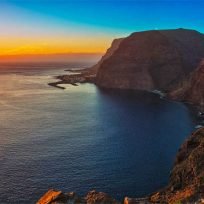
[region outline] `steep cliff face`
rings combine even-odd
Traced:
[[[176,158],[176,160],[172,171],[170,177],[169,185],[163,190],[159,192],[152,195],[150,200],[153,202],[168,203],[196,203],[194,202],[200,203],[204,202],[203,197],[204,199],[204,128],[201,128],[193,133],[180,148]]]
[[[189,102],[202,107],[204,106],[204,60],[202,60],[200,64],[196,70],[192,72],[191,77],[190,75],[189,79],[184,80],[182,84],[175,90],[173,91],[169,94],[172,99],[177,100]]]
[[[97,71],[103,62],[111,56],[118,48],[120,44],[124,38],[120,38],[118,39],[114,39],[110,47],[107,51],[103,57],[102,55],[102,57],[97,64],[90,68],[89,70],[90,70],[95,73],[96,71],[97,73]]]
[[[150,90],[156,89],[167,90],[173,86],[181,79],[189,74],[197,65],[204,55],[204,35],[198,32],[192,30],[178,29],[176,30],[153,31],[137,32],[132,34],[121,41],[117,49],[113,52],[111,56],[104,60],[98,67],[96,82],[99,86],[109,88],[131,89]]]

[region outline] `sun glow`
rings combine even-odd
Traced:
[[[51,39],[47,38],[48,39],[28,39],[24,38],[20,39],[18,38],[0,39],[0,55],[17,55],[38,54],[46,54],[67,53],[104,53],[110,43],[111,39],[106,38],[102,39],[81,38],[81,39],[77,38],[77,39],[67,37],[67,38],[60,38],[56,39],[52,38]]]
[[[25,55],[37,55],[63,53],[104,53],[110,45],[112,40],[116,38],[124,37],[132,32],[144,30],[159,29],[171,29],[181,27],[191,28],[203,32],[203,22],[199,19],[203,19],[203,3],[200,1],[196,4],[190,1],[185,3],[185,9],[182,3],[173,2],[168,8],[168,2],[152,1],[147,4],[137,1],[117,1],[96,1],[88,0],[84,1],[80,0],[61,1],[53,0],[0,0],[0,59],[2,56]],[[189,15],[192,11],[192,6],[196,7],[195,15]],[[175,13],[171,21],[166,13],[168,13]],[[189,18],[180,18],[184,16]],[[162,20],[160,16],[162,14]]]

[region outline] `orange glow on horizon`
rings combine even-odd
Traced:
[[[20,55],[24,56],[29,55],[37,55],[52,54],[63,53],[67,54],[82,53],[104,53],[110,45],[111,41],[111,39],[107,37],[101,38],[81,38],[67,37],[49,38],[40,39],[36,38],[32,39],[26,38],[13,38],[9,37],[7,38],[0,38],[0,53],[1,59],[4,55],[4,57],[9,56]]]
[[[62,62],[60,61],[69,62],[73,61],[82,62],[94,62],[94,63],[98,61],[104,53],[58,53],[56,54],[29,54],[11,55],[0,55],[0,62],[53,62]]]

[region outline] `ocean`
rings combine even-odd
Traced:
[[[85,67],[88,65],[75,63],[53,64],[45,63],[39,64],[20,63],[16,64],[0,64],[0,71],[0,200],[0,204],[34,204],[50,187],[67,192],[74,191],[80,195],[84,195],[91,190],[103,191],[120,200],[125,196],[134,197],[144,196],[165,186],[168,182],[169,175],[179,147],[194,128],[196,124],[195,119],[191,112],[184,104],[163,99],[154,94],[142,92],[118,91],[114,90],[110,91],[100,89],[92,84],[79,84],[79,86],[65,85],[65,90],[55,88],[47,85],[50,82],[55,82],[54,76],[66,73],[64,69]]]

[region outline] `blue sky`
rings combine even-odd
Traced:
[[[48,39],[55,41],[59,38],[59,43],[65,44],[67,43],[60,39],[72,38],[74,42],[78,39],[85,48],[85,41],[88,40],[93,48],[93,43],[96,42],[96,47],[99,40],[101,39],[101,44],[103,41],[105,46],[101,45],[95,50],[102,51],[111,42],[113,38],[125,36],[135,31],[158,29],[184,28],[195,29],[204,33],[204,1],[194,0],[195,1],[185,0],[112,0],[29,0],[0,0],[0,39],[8,35],[11,39],[24,37],[29,43],[29,38],[34,43],[37,38],[39,42],[49,43],[45,40]]]
[[[125,31],[142,30],[166,28],[185,27],[192,28],[204,31],[204,26],[203,22],[204,16],[204,1],[174,0],[94,0],[30,0],[1,0],[6,5],[16,6],[16,8],[27,10],[32,15],[37,13],[42,17],[50,17],[58,19],[62,23],[67,21],[79,24],[88,25],[96,27],[101,27],[105,29],[113,29]]]

